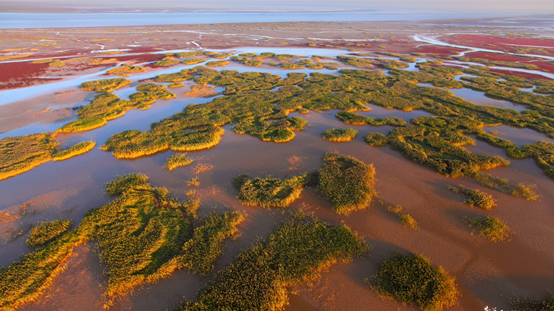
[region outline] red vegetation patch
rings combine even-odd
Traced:
[[[457,55],[461,52],[465,51],[464,49],[460,49],[458,48],[441,46],[431,45],[426,45],[415,48],[410,52],[415,53],[435,54],[442,57],[443,56],[450,56]]]
[[[0,89],[7,89],[28,86],[34,81],[39,80],[38,76],[43,73],[46,68],[48,68],[48,64],[34,64],[30,62],[14,62],[10,63],[0,63]]]
[[[509,39],[496,37],[492,36],[482,35],[454,35],[452,36],[444,37],[443,40],[448,38],[456,40],[472,41],[479,42],[484,42],[499,45],[514,45],[512,44],[520,45],[533,46],[554,47],[554,40],[543,39],[523,38],[513,38]]]
[[[494,69],[489,69],[489,71],[503,74],[515,76],[522,77],[529,79],[537,79],[552,80],[548,78],[541,75],[527,73],[523,72],[513,71],[502,70]]]
[[[499,61],[520,62],[528,62],[533,61],[533,59],[524,57],[509,55],[504,54],[500,53],[478,52],[470,52],[465,55],[465,57],[474,58],[478,58],[485,59],[493,61]]]
[[[508,39],[491,36],[481,35],[452,35],[442,37],[441,39],[447,42],[465,46],[488,49],[508,52],[520,54],[527,54],[550,55],[554,54],[554,49],[547,47],[554,47],[554,40],[541,39],[521,38]]]

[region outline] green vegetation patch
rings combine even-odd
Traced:
[[[0,180],[2,180],[25,172],[43,163],[50,161],[58,145],[55,141],[50,133],[41,133],[15,137],[7,137],[0,140]]]
[[[352,141],[356,136],[358,132],[357,130],[353,129],[336,128],[332,128],[324,131],[322,135],[323,139],[330,141],[339,142],[345,142]]]
[[[479,217],[468,220],[470,226],[474,225],[479,229],[480,235],[488,239],[493,242],[501,242],[505,240],[510,234],[510,230],[508,226],[498,218],[488,216],[490,217]]]
[[[298,176],[283,180],[272,177],[249,179],[247,175],[240,175],[233,180],[233,184],[238,191],[237,198],[242,203],[246,205],[266,207],[287,207],[301,196],[303,188],[308,184],[308,178],[306,174]]]
[[[368,165],[352,157],[340,155],[335,153],[327,153],[324,158],[324,165],[319,171],[319,184],[318,188],[324,197],[333,204],[333,209],[340,214],[348,214],[353,211],[365,208],[371,203],[372,198],[376,195],[376,191],[374,187],[375,177],[375,171],[372,165]]]
[[[346,226],[331,225],[315,219],[304,220],[296,218],[281,225],[264,241],[250,249],[244,251],[237,256],[229,266],[217,273],[216,277],[202,290],[195,301],[185,301],[179,310],[278,310],[287,305],[287,287],[294,286],[317,279],[321,273],[337,261],[345,261],[355,256],[360,256],[368,252],[369,248],[366,243]]]
[[[440,267],[436,267],[430,264],[429,260],[419,255],[405,255],[397,254],[382,263],[373,283],[373,287],[384,297],[398,300],[403,303],[416,304],[421,310],[430,311],[438,311],[455,305],[460,294],[455,283],[455,278],[451,277]]]
[[[370,145],[371,146],[384,146],[388,144],[388,137],[380,133],[369,133],[365,136],[364,137],[364,141]]]
[[[160,82],[179,82],[193,79],[195,70],[185,69],[184,69],[179,72],[167,74],[164,74],[155,76],[155,81]]]
[[[408,214],[403,212],[403,208],[399,205],[395,205],[397,206],[391,206],[387,207],[387,211],[388,211],[398,216],[403,225],[411,229],[416,230],[418,227],[417,221],[411,216]]]
[[[182,87],[184,84],[180,82],[175,82],[174,83],[170,83],[170,84],[166,86],[169,88],[175,88]]]
[[[190,165],[193,161],[191,158],[186,157],[186,154],[177,154],[169,157],[166,161],[164,165],[164,168],[170,171],[171,171],[179,167]]]
[[[118,89],[124,86],[132,83],[131,81],[124,78],[116,78],[112,79],[106,79],[84,82],[80,86],[81,89],[90,91],[99,92],[110,92]]]
[[[391,126],[406,126],[407,122],[404,119],[397,117],[375,118],[363,116],[352,112],[342,111],[344,112],[337,112],[336,115],[337,118],[346,124],[357,125],[361,125],[368,124],[374,126],[390,125]]]
[[[146,72],[146,69],[142,67],[126,65],[124,65],[126,64],[122,65],[107,71],[107,74],[118,75],[127,75],[133,73]]]
[[[229,61],[225,60],[220,60],[222,61],[211,61],[206,63],[206,66],[211,67],[224,67],[229,64]]]
[[[190,58],[182,61],[182,64],[187,65],[192,65],[200,63],[206,61],[206,59],[202,58]]]
[[[147,109],[158,99],[167,99],[174,98],[176,95],[168,91],[164,85],[149,83],[145,83],[137,86],[135,90],[139,91],[130,95],[130,100],[120,100],[117,95],[110,93],[104,93],[97,95],[91,103],[79,109],[78,113],[79,119],[68,123],[61,128],[56,132],[67,132],[88,131],[103,126],[109,121],[123,116],[125,112],[131,109]]]
[[[456,193],[460,192],[467,196],[467,199],[463,202],[472,207],[476,206],[485,210],[490,210],[498,205],[497,204],[496,200],[489,194],[481,191],[477,189],[469,189],[461,185],[458,188],[454,187],[449,187],[449,189]]]
[[[57,152],[53,155],[53,160],[56,161],[60,161],[68,159],[88,152],[94,148],[96,144],[94,141],[85,141],[72,146],[68,149]]]
[[[65,219],[59,219],[53,221],[45,222],[41,222],[32,229],[26,243],[29,246],[45,245],[50,242],[59,237],[67,231],[72,224],[71,220]]]
[[[554,295],[551,296],[542,301],[537,301],[529,299],[517,299],[511,302],[514,307],[516,311],[549,311],[554,310]]]
[[[168,56],[169,57],[165,57],[161,60],[153,63],[153,65],[161,67],[168,67],[176,65],[180,63],[180,61],[174,57]]]

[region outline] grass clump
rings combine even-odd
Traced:
[[[168,56],[169,57],[165,57],[161,60],[153,63],[153,65],[161,67],[168,67],[176,65],[180,63],[180,61],[174,57]]]
[[[403,119],[397,117],[375,118],[363,116],[355,113],[343,111],[344,112],[337,112],[336,117],[340,120],[346,124],[357,125],[363,125],[368,124],[374,126],[390,125],[391,126],[398,126],[402,127],[407,125],[407,122]]]
[[[418,226],[417,222],[413,217],[406,213],[403,213],[403,208],[399,205],[395,206],[391,206],[387,207],[387,211],[388,211],[398,216],[400,220],[404,225],[405,226],[411,229],[415,230],[419,227]]]
[[[68,149],[61,151],[57,152],[52,156],[54,161],[60,161],[68,159],[88,152],[94,148],[96,144],[94,141],[85,141],[72,146]]]
[[[511,302],[514,307],[516,311],[550,311],[554,310],[554,295],[551,296],[542,301],[537,301],[529,299],[517,299]]]
[[[206,66],[211,67],[224,67],[229,64],[230,61],[224,60],[220,60],[222,61],[210,61],[206,63]]]
[[[186,157],[186,154],[175,154],[177,155],[170,156],[166,161],[164,165],[164,168],[170,171],[171,171],[179,167],[190,165],[193,161],[191,158]]]
[[[475,225],[479,229],[480,235],[488,239],[493,242],[501,242],[505,240],[510,234],[510,230],[508,226],[503,222],[499,219],[495,217],[479,217],[471,219],[468,221],[470,225]]]
[[[327,153],[324,158],[324,165],[319,171],[319,184],[318,188],[324,197],[333,204],[333,209],[340,214],[349,214],[350,212],[364,208],[370,204],[372,199],[377,194],[374,188],[375,176],[375,171],[372,165],[368,165],[352,157],[342,155],[335,153]]]
[[[455,283],[455,278],[450,276],[440,267],[436,267],[430,264],[429,260],[419,255],[405,255],[397,254],[382,263],[373,283],[373,287],[384,297],[398,300],[405,304],[416,304],[421,310],[428,311],[438,311],[455,305],[460,294]]]
[[[380,133],[369,133],[364,137],[364,141],[371,146],[384,146],[388,144],[388,137]]]
[[[308,184],[308,178],[305,173],[304,175],[298,176],[283,180],[272,177],[249,179],[247,175],[240,175],[233,180],[233,186],[238,190],[237,199],[246,205],[266,207],[287,207],[301,196],[303,188]]]
[[[166,86],[169,88],[175,88],[182,87],[184,84],[180,82],[172,82],[174,83],[170,83],[170,84]]]
[[[182,64],[187,65],[192,65],[200,63],[206,61],[206,59],[202,58],[189,58],[182,61]]]
[[[58,144],[53,138],[52,134],[48,133],[41,133],[15,137],[6,137],[0,140],[0,180],[6,179],[30,170],[35,167],[52,159],[52,154],[55,153]]]
[[[155,76],[155,81],[158,82],[179,82],[188,80],[192,80],[194,77],[194,72],[196,72],[189,69],[184,69],[179,72],[172,73],[168,74],[163,74]]]
[[[331,129],[327,129],[327,130],[323,132],[323,139],[330,141],[339,142],[348,142],[353,140],[356,136],[358,132],[358,131],[354,129],[333,128]]]
[[[460,192],[467,196],[467,199],[463,202],[472,207],[476,206],[485,210],[490,210],[497,206],[497,202],[491,195],[481,191],[477,189],[469,189],[461,185],[460,184],[459,188],[453,187],[449,187],[449,189],[456,193]]]
[[[106,79],[84,82],[80,86],[81,89],[90,91],[99,92],[111,92],[124,86],[132,83],[131,81],[124,78],[116,78],[112,79]]]
[[[320,273],[338,261],[345,261],[355,256],[360,256],[368,252],[369,248],[366,243],[346,226],[331,225],[315,219],[306,220],[296,214],[295,218],[279,226],[266,240],[251,248],[240,253],[229,266],[217,273],[214,280],[201,290],[196,301],[185,301],[178,310],[280,310],[287,304],[287,287],[294,286],[317,279]]]
[[[133,73],[146,72],[146,69],[142,67],[126,65],[124,65],[126,64],[122,65],[107,71],[107,74],[116,75],[127,75]]]
[[[30,246],[44,245],[58,238],[68,230],[72,223],[71,220],[65,219],[60,219],[52,221],[46,222],[41,222],[32,229],[26,243],[29,247]]]

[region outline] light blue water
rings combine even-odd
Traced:
[[[253,13],[236,12],[216,13],[199,12],[183,13],[69,13],[65,14],[47,13],[0,13],[0,28],[50,28],[73,27],[130,26],[185,24],[212,23],[278,22],[309,21],[377,21],[400,20],[415,20],[487,17],[491,15],[462,13],[393,13],[371,11],[367,12],[318,12],[286,13],[282,12],[268,13],[259,12]]]

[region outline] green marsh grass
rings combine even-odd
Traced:
[[[479,229],[479,234],[493,242],[501,242],[506,240],[510,234],[511,231],[507,225],[498,218],[488,216],[490,217],[479,217],[467,220],[470,226],[475,226]]]
[[[27,240],[26,241],[26,245],[31,246],[44,245],[58,238],[68,230],[72,223],[71,220],[65,219],[58,219],[58,220],[42,222],[33,227]]]
[[[550,294],[550,296],[543,301],[539,301],[528,299],[515,299],[511,301],[511,305],[515,308],[515,311],[550,311],[554,310],[554,295]]]
[[[191,158],[186,157],[186,154],[177,154],[169,157],[166,161],[164,165],[164,168],[170,171],[171,171],[179,167],[190,165],[193,161]]]
[[[80,86],[81,89],[90,91],[99,92],[110,92],[132,83],[131,81],[124,78],[116,78],[112,79],[106,79],[84,82]]]
[[[7,137],[0,140],[0,180],[2,180],[26,172],[39,165],[51,160],[53,154],[58,146],[58,144],[53,138],[52,134],[48,133],[41,133],[15,137]]]
[[[497,201],[493,197],[493,196],[487,193],[481,191],[477,189],[469,189],[461,185],[458,188],[454,187],[449,187],[449,189],[456,193],[460,192],[468,197],[464,202],[471,207],[476,206],[485,210],[490,210],[497,206]]]
[[[346,215],[353,211],[359,210],[368,207],[376,193],[374,186],[375,180],[375,170],[372,165],[368,165],[355,158],[334,153],[327,153],[324,157],[324,164],[318,173],[318,189],[326,200],[331,202],[335,211],[340,214]]]
[[[170,84],[166,86],[169,88],[175,88],[182,87],[184,84],[180,82],[172,82],[174,83],[170,83]]]
[[[345,226],[331,225],[316,219],[305,219],[301,216],[295,215],[293,219],[277,227],[273,233],[265,240],[237,255],[231,264],[217,273],[214,279],[205,287],[200,292],[197,299],[193,301],[185,301],[177,310],[279,310],[288,304],[287,293],[287,288],[316,280],[321,273],[337,262],[349,260],[353,257],[362,256],[370,250],[364,240]]]
[[[384,146],[388,144],[388,137],[380,133],[369,133],[365,136],[364,137],[364,141],[371,146]]]
[[[206,59],[202,58],[189,58],[182,61],[182,64],[187,65],[192,65],[200,63],[206,61]]]
[[[283,180],[270,177],[249,179],[247,175],[240,175],[233,180],[233,185],[238,190],[237,199],[243,204],[252,206],[269,207],[287,207],[299,198],[303,189],[308,184],[308,176],[305,174]]]
[[[353,129],[335,128],[331,128],[333,129],[328,129],[324,131],[322,135],[323,139],[330,141],[337,142],[348,142],[353,140],[356,136],[358,132],[357,130]]]
[[[403,225],[411,229],[415,230],[419,227],[418,226],[417,222],[413,217],[406,213],[403,213],[403,208],[399,205],[395,206],[388,206],[386,210],[398,216]]]
[[[165,57],[161,60],[153,63],[153,65],[161,67],[168,67],[176,65],[180,63],[180,61],[174,57],[168,56],[166,57]]]
[[[230,62],[226,60],[223,60],[219,61],[210,61],[206,63],[206,66],[211,67],[224,67],[228,65],[229,63]]]
[[[107,71],[107,74],[116,75],[127,75],[133,73],[147,72],[146,71],[146,69],[142,67],[126,65],[122,65]]]
[[[54,153],[52,157],[54,161],[60,161],[68,159],[88,152],[94,148],[96,144],[94,141],[85,141],[72,146],[68,149],[59,151],[59,152]]]
[[[442,267],[436,267],[431,264],[429,260],[419,255],[405,255],[397,254],[381,263],[379,270],[372,283],[372,287],[385,298],[397,300],[405,304],[416,304],[421,310],[428,311],[439,311],[454,306],[457,302],[458,298],[460,294],[455,283],[455,279],[447,274]]]

